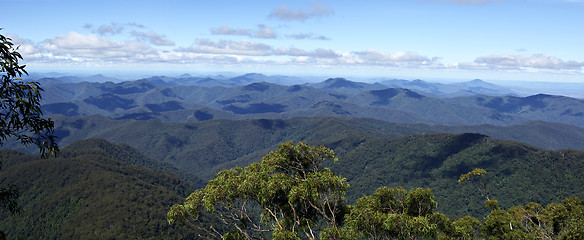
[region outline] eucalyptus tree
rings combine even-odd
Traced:
[[[8,138],[15,137],[17,141],[25,145],[34,144],[39,147],[40,152],[44,156],[58,153],[58,147],[53,134],[54,124],[50,119],[43,119],[41,107],[41,93],[43,90],[38,82],[30,81],[23,81],[21,78],[23,74],[28,75],[24,65],[19,64],[19,60],[23,60],[21,54],[17,51],[19,47],[15,47],[11,39],[0,34],[0,76],[1,80],[0,91],[0,145],[4,143]]]
[[[189,196],[183,204],[173,206],[168,213],[168,222],[175,223],[198,219],[201,211],[211,212],[220,219],[221,223],[234,230],[223,232],[216,226],[212,226],[208,233],[218,238],[234,239],[316,239],[321,232],[326,232],[330,238],[339,238],[342,221],[347,210],[344,196],[349,186],[345,179],[333,173],[330,169],[322,167],[324,161],[337,161],[333,151],[323,146],[310,146],[303,142],[298,143],[286,142],[279,145],[277,149],[264,156],[261,162],[257,162],[244,168],[238,167],[221,171],[202,189],[197,190]]]

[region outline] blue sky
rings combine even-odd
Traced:
[[[19,46],[29,71],[60,71],[96,73],[132,71],[153,73],[160,72],[195,73],[228,72],[258,72],[268,74],[417,78],[428,79],[468,79],[584,82],[584,0],[440,0],[330,1],[181,1],[117,0],[113,1],[25,0],[12,1],[0,0],[3,12],[0,16],[1,34],[9,36]]]

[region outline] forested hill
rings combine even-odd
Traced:
[[[349,132],[389,138],[414,134],[439,132],[452,133],[464,133],[469,132],[480,133],[498,139],[519,141],[545,149],[571,149],[584,150],[584,128],[564,124],[536,121],[506,127],[489,125],[456,126],[392,123],[378,120],[361,118],[311,117],[304,117],[284,119],[224,120],[215,120],[193,123],[173,123],[154,120],[141,121],[133,120],[117,120],[96,115],[92,116],[71,118],[58,115],[54,116],[56,133],[59,137],[60,144],[64,146],[75,141],[92,137],[104,138],[114,142],[125,142],[145,153],[150,149],[162,154],[150,156],[163,161],[163,156],[171,149],[181,150],[183,145],[205,145],[211,142],[220,142],[231,141],[230,145],[235,148],[251,147],[252,151],[259,148],[272,148],[284,140],[313,140],[318,141],[330,138],[338,138]],[[8,144],[3,147],[16,148],[20,146]],[[228,148],[221,151],[229,151]]]
[[[155,165],[127,157],[121,157],[145,166],[176,172],[187,172],[194,175],[198,186],[212,178],[217,171],[238,166],[246,166],[256,161],[283,141],[306,141],[311,144],[322,144],[335,150],[341,160],[332,168],[344,177],[348,178],[352,186],[348,198],[353,200],[383,185],[414,187],[432,187],[440,201],[440,209],[450,214],[461,214],[482,210],[480,198],[471,202],[468,197],[473,191],[466,186],[459,186],[456,181],[458,176],[471,170],[475,167],[482,167],[493,174],[495,183],[502,184],[500,189],[493,189],[497,196],[502,196],[501,203],[505,206],[513,204],[524,204],[530,201],[557,201],[582,191],[572,186],[581,186],[583,181],[575,172],[584,170],[581,165],[582,154],[578,151],[564,150],[554,152],[516,142],[496,140],[502,136],[512,139],[519,136],[525,143],[531,139],[551,145],[568,140],[577,143],[582,143],[582,129],[571,126],[536,122],[526,125],[508,127],[480,126],[453,127],[415,124],[398,124],[369,119],[309,118],[299,118],[276,120],[215,120],[196,123],[171,123],[154,120],[141,121],[133,120],[120,121],[98,116],[73,118],[56,118],[58,132],[63,146],[70,144],[70,148],[84,149],[87,144],[70,143],[75,140],[94,137],[107,139],[112,142],[126,142],[125,148],[131,146],[148,157],[164,162],[164,165]],[[490,137],[479,134],[480,141],[459,136],[476,136],[441,134],[436,132],[462,133],[467,132],[488,133]],[[541,170],[546,170],[539,176],[547,176],[542,183],[532,177]],[[524,188],[514,189],[520,183]],[[529,191],[530,195],[520,195]],[[459,202],[464,198],[468,202]]]
[[[360,136],[366,139],[380,138],[388,139],[415,134],[443,132],[450,133],[462,133],[469,132],[480,133],[498,139],[515,140],[546,149],[583,149],[584,129],[568,125],[537,122],[507,127],[483,125],[477,126],[447,126],[416,124],[399,124],[369,119],[321,117],[309,118],[298,118],[275,120],[264,119],[250,120],[216,120],[194,123],[172,123],[155,120],[140,121],[136,120],[119,120],[98,116],[71,118],[55,116],[56,130],[61,146],[66,146],[75,141],[90,138],[102,138],[114,143],[125,143],[151,158],[164,162],[166,165],[163,169],[179,174],[183,178],[191,180],[193,175],[207,181],[219,170],[236,166],[245,166],[257,160],[280,143],[287,140],[296,141],[306,141],[316,144],[340,142],[353,136]],[[20,145],[11,145],[7,143],[2,147],[20,149]],[[30,149],[30,153],[35,153],[37,149]]]
[[[581,173],[584,169],[584,152],[571,150],[548,151],[518,142],[497,140],[480,134],[420,134],[392,139],[368,138],[358,136],[324,144],[336,150],[338,163],[330,166],[332,170],[347,178],[351,186],[347,198],[353,200],[365,194],[370,194],[379,187],[384,186],[396,187],[401,186],[407,188],[428,187],[432,189],[441,212],[458,216],[470,215],[477,216],[486,216],[487,210],[483,207],[484,197],[480,196],[478,188],[470,184],[462,184],[457,181],[461,175],[475,168],[482,168],[488,171],[487,180],[489,195],[500,202],[504,208],[534,202],[544,205],[553,202],[559,202],[565,198],[573,196],[584,197],[584,177]]]
[[[64,148],[59,158],[43,159],[9,150],[1,150],[0,159],[5,163],[0,174],[21,189],[19,201],[24,210],[21,215],[10,216],[4,215],[0,224],[12,238],[41,239],[63,238],[90,239],[106,237],[127,239],[131,238],[174,239],[195,238],[197,229],[193,226],[177,228],[165,223],[165,214],[170,205],[181,202],[187,194],[193,191],[194,187],[172,174],[149,169],[141,166],[159,168],[167,164],[157,164],[155,160],[149,160],[134,149],[124,144],[112,144],[96,138],[73,143]],[[423,134],[392,138],[386,138],[347,132],[343,137],[325,138],[319,143],[334,149],[340,161],[328,166],[337,174],[346,178],[351,186],[347,195],[349,203],[381,186],[402,186],[406,188],[429,187],[433,190],[439,211],[452,216],[485,216],[484,199],[473,185],[457,183],[459,175],[478,167],[486,169],[489,173],[486,178],[491,198],[498,199],[504,208],[533,201],[545,205],[572,196],[584,197],[584,190],[581,186],[584,179],[580,173],[584,170],[584,152],[572,150],[548,151],[517,142],[497,140],[480,134]],[[259,150],[247,156],[253,161],[259,161],[264,151]],[[193,167],[201,164],[192,161]]]
[[[6,178],[5,184],[14,184],[19,188],[21,196],[18,200],[23,212],[14,216],[3,212],[0,222],[1,229],[8,235],[8,239],[178,239],[195,239],[198,231],[189,225],[179,228],[168,225],[166,221],[166,211],[172,204],[181,201],[195,189],[192,185],[174,175],[140,166],[147,162],[150,167],[158,168],[153,160],[148,160],[135,150],[123,145],[114,145],[103,140],[91,139],[75,143],[64,149],[58,158],[41,159],[37,156],[28,155],[9,150],[0,150],[0,160],[4,163],[0,174],[2,179]]]

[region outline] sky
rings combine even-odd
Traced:
[[[381,77],[390,78],[515,80],[557,82],[584,82],[584,0],[383,0],[293,1],[271,0],[260,1],[138,0],[93,1],[65,0],[0,0],[3,11],[0,15],[0,34],[10,37],[17,44],[29,72],[67,72],[104,73],[141,72],[150,74],[175,72],[192,74],[221,72],[296,75],[314,75],[336,77]]]

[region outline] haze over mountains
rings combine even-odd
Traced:
[[[487,124],[506,126],[523,123],[534,120],[569,124],[584,128],[584,100],[575,98],[543,94],[520,96],[513,90],[479,80],[452,84],[429,83],[421,81],[388,80],[376,83],[355,82],[342,78],[331,78],[321,82],[297,84],[299,78],[280,76],[267,76],[260,74],[247,74],[230,78],[220,76],[210,77],[194,77],[187,75],[176,77],[157,76],[138,80],[114,83],[110,77],[92,76],[88,80],[102,79],[106,82],[90,82],[74,77],[46,78],[39,79],[45,90],[43,97],[43,109],[46,114],[61,114],[67,116],[85,116],[98,114],[118,119],[158,119],[163,121],[180,122],[204,121],[214,119],[237,119],[282,118],[309,116],[336,116],[378,119],[391,122],[457,125],[470,125]]]

